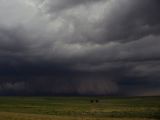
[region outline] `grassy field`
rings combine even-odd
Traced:
[[[96,98],[92,97],[0,97],[0,120],[160,120],[160,97],[138,97],[126,98],[106,97],[100,97]],[[100,103],[90,103],[91,98],[92,99],[98,99]]]

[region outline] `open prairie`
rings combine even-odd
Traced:
[[[0,120],[159,120],[160,118],[160,97],[132,97],[128,98],[108,97],[0,97]],[[95,102],[91,103],[91,100],[98,100],[98,103]]]

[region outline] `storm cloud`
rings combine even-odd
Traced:
[[[160,1],[158,0],[103,0],[22,0],[0,0],[0,95],[125,95],[129,96],[136,95],[160,95],[160,51]]]

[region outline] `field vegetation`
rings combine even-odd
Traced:
[[[0,97],[0,120],[159,120],[160,118],[160,97],[132,97],[128,98],[108,97]],[[99,99],[98,103],[95,102],[91,103],[92,98],[93,99]]]

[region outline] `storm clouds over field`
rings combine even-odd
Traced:
[[[0,95],[53,95],[57,94],[84,95],[160,95],[160,13],[160,0],[0,0]]]

